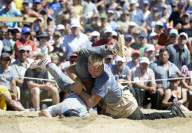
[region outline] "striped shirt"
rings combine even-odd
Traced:
[[[183,76],[187,77],[191,77],[192,75],[192,64],[190,64],[186,65],[182,66],[182,67],[181,71]],[[191,78],[189,78],[185,80],[188,85],[191,86],[192,86]]]

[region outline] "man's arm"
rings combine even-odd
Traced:
[[[11,86],[13,93],[16,97],[17,100],[17,93],[16,84],[16,80],[11,80]]]
[[[89,94],[87,92],[83,91],[82,91],[79,96],[80,96],[80,97],[85,103],[89,108],[91,108],[97,105],[101,99],[101,97],[93,93]]]
[[[41,84],[35,83],[32,81],[27,81],[28,88],[31,88],[29,89],[36,87],[40,88],[41,89],[47,89],[48,87],[48,85],[46,84]]]

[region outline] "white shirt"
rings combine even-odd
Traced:
[[[92,41],[91,43],[87,35],[83,34],[84,33],[79,33],[79,37],[77,39],[73,34],[67,35],[66,35],[63,41],[63,44],[60,46],[62,47],[64,52],[66,52],[66,59],[69,60],[70,56],[73,52],[78,52],[79,50],[83,48],[87,48],[92,47]]]

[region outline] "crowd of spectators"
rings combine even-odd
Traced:
[[[125,57],[115,56],[107,56],[104,60],[105,64],[113,73],[117,81],[128,88],[136,99],[140,108],[167,109],[172,105],[178,104],[184,110],[192,110],[192,84],[191,80],[192,70],[192,50],[191,43],[192,33],[191,22],[192,0],[0,0],[0,16],[5,17],[22,17],[25,19],[29,17],[35,17],[36,19],[33,23],[21,22],[0,22],[0,53],[1,57],[0,74],[0,97],[4,97],[10,107],[15,110],[23,110],[23,105],[26,109],[32,107],[36,110],[40,110],[40,102],[42,98],[49,96],[52,98],[52,104],[57,104],[68,94],[61,91],[57,85],[51,80],[54,80],[46,70],[38,68],[34,69],[30,68],[30,64],[34,61],[49,56],[54,63],[65,73],[68,66],[76,63],[78,56],[78,51],[83,48],[94,47],[104,45],[108,47],[117,43],[119,34],[124,34],[125,44]],[[5,96],[1,94],[5,90],[4,85],[9,90],[10,94]],[[0,109],[8,109],[0,100],[3,105]],[[189,77],[185,79],[179,79],[182,77]]]

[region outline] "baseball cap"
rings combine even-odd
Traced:
[[[107,14],[108,13],[114,14],[114,10],[109,10],[111,9],[107,10]]]
[[[25,50],[27,50],[26,46],[25,46],[22,45],[18,47],[18,51]]]
[[[99,16],[99,14],[98,13],[94,13],[92,16],[92,18],[100,17]]]
[[[184,8],[184,3],[180,2],[179,1],[178,6],[183,6]]]
[[[145,63],[150,64],[149,59],[146,57],[142,57],[139,62],[140,63]]]
[[[33,0],[33,3],[41,3],[41,0]]]
[[[23,30],[19,27],[14,27],[13,30],[16,30],[20,32]]]
[[[130,34],[126,34],[124,37],[125,40],[129,38],[133,38],[132,37]]]
[[[135,0],[130,0],[130,4],[137,4],[137,1]]]
[[[148,44],[145,49],[147,51],[145,52],[151,51],[155,51],[155,48],[153,44]]]
[[[62,24],[58,24],[60,25],[57,25],[56,30],[64,30],[65,28],[66,27]]]
[[[151,32],[149,36],[149,40],[151,37],[157,36],[157,33],[155,32]]]
[[[72,21],[70,24],[70,26],[71,28],[76,27],[80,27],[81,26],[79,21]]]
[[[132,55],[135,54],[141,55],[140,51],[136,49],[136,51],[135,49],[132,53]]]
[[[31,45],[28,45],[24,46],[26,50],[33,51],[32,46]]]
[[[70,59],[72,57],[76,57],[79,56],[75,53],[74,53],[70,55]]]
[[[107,14],[103,13],[101,15],[100,13],[100,18],[105,18],[106,19],[107,18]]]
[[[158,8],[154,7],[153,10],[154,11],[158,12]]]
[[[130,15],[129,11],[127,10],[126,10],[122,12],[124,13],[122,14],[126,14]]]
[[[120,56],[116,56],[116,62],[121,61],[122,62],[126,62],[126,60],[124,56],[123,58]]]
[[[53,35],[54,37],[59,36],[57,37],[61,37],[61,33],[59,31],[55,31]]]
[[[135,22],[131,21],[129,22],[129,26],[137,26],[137,24]]]
[[[1,59],[4,59],[8,57],[10,60],[11,58],[11,57],[9,53],[3,52],[1,55]]]
[[[12,51],[11,46],[9,46],[5,45],[2,50],[4,52],[11,52]]]
[[[116,31],[112,31],[112,35],[114,36],[118,36],[117,32]]]
[[[147,0],[143,0],[143,4],[145,4],[149,5],[149,1]]]
[[[25,34],[26,33],[30,33],[30,31],[31,31],[29,27],[23,27],[22,29],[22,33]]]
[[[93,31],[91,34],[91,36],[100,36],[100,33],[97,31]]]
[[[188,39],[188,35],[184,32],[183,32],[179,34],[180,38],[182,36],[186,37],[187,41]]]
[[[157,20],[156,25],[161,26],[163,26],[163,23],[161,21],[158,21]]]
[[[190,14],[188,13],[184,13],[182,17],[186,16],[190,18]]]
[[[147,38],[147,34],[145,32],[141,32],[138,37],[142,37]]]
[[[173,28],[169,31],[169,35],[172,34],[178,35],[178,30],[174,28]]]
[[[164,4],[160,7],[167,9],[168,7],[168,5],[166,4]]]
[[[108,28],[107,26],[104,30],[104,33],[111,32],[109,33],[113,33],[113,32],[112,28],[108,26]]]

